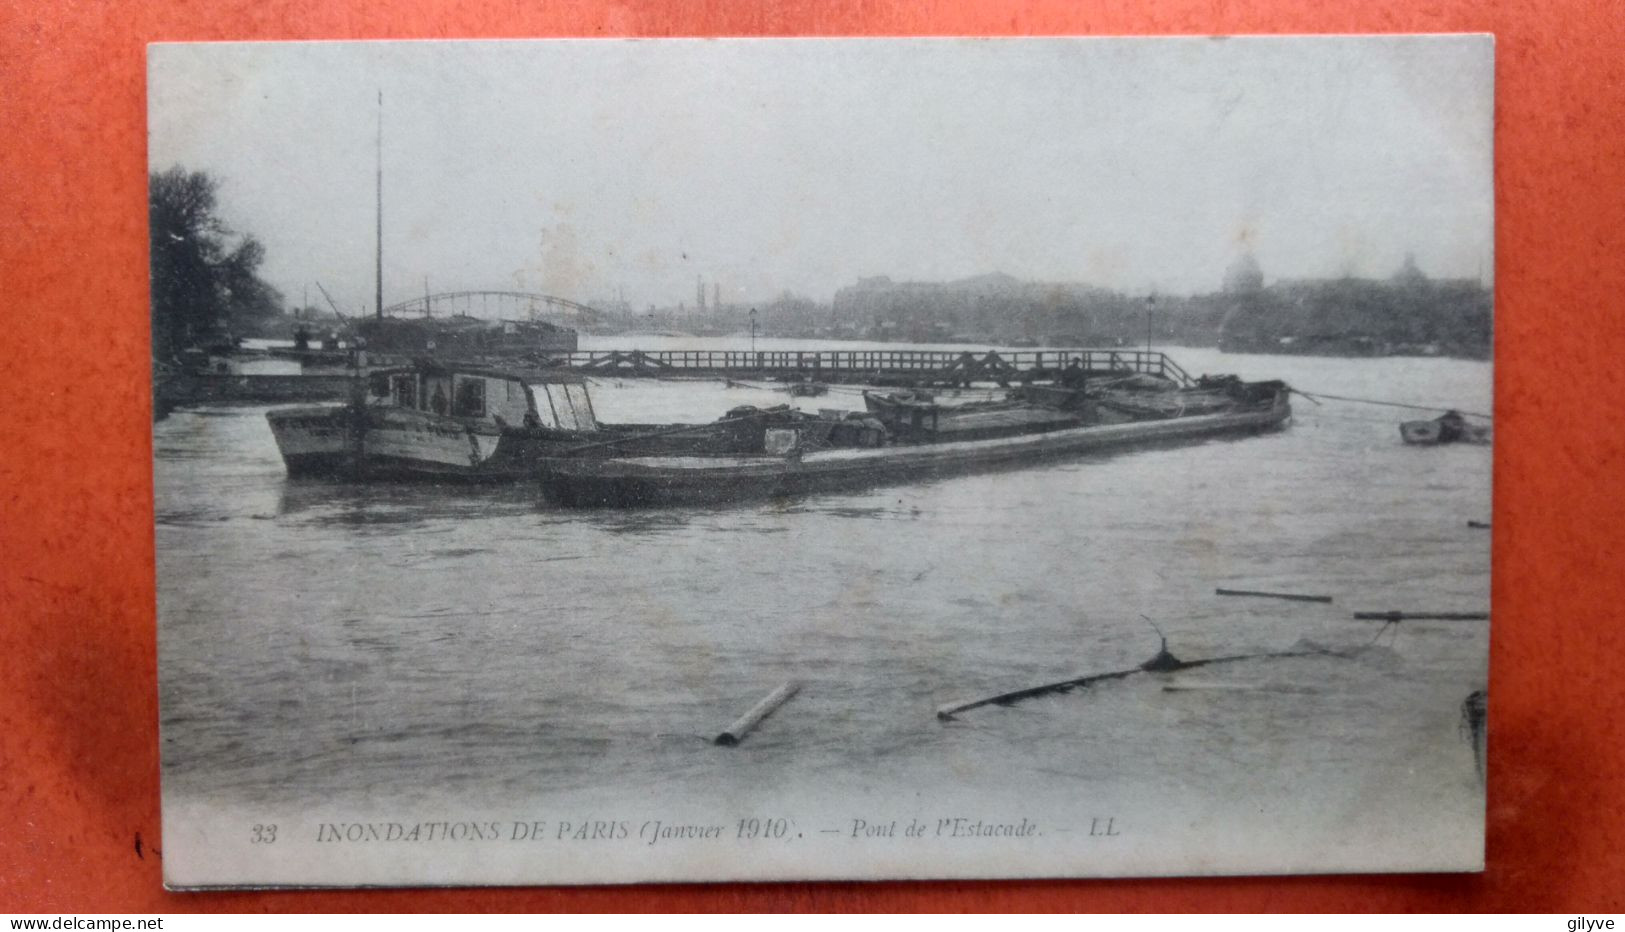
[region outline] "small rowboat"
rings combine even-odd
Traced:
[[[1404,422],[1399,426],[1404,443],[1416,445],[1434,445],[1456,443],[1482,445],[1491,444],[1491,427],[1487,424],[1470,422],[1458,412],[1452,411],[1436,419]]]

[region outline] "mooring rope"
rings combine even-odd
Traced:
[[[1492,415],[1452,408],[1411,404],[1384,400],[1335,395],[1317,392],[1311,393],[1294,387],[1290,390],[1312,401],[1331,400],[1360,403],[1432,412],[1447,412],[1453,410],[1463,415],[1492,420]]]

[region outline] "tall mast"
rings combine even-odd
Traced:
[[[375,297],[376,316],[381,319],[383,315],[382,280],[382,171],[381,162],[382,140],[382,94],[380,89],[378,96],[378,110],[376,144],[376,214]]]

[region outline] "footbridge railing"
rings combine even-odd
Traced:
[[[700,376],[801,376],[809,379],[854,380],[865,377],[909,377],[937,381],[1013,381],[1047,376],[1079,366],[1091,375],[1138,373],[1156,375],[1188,386],[1192,381],[1187,372],[1165,354],[1154,350],[1078,348],[972,352],[953,350],[893,349],[745,350],[588,350],[557,355],[558,363],[587,372],[647,377]]]

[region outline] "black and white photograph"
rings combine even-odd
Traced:
[[[1480,871],[1484,862],[1492,500],[1493,39],[1482,35],[1134,38],[727,39],[177,43],[148,46],[148,150],[163,865],[171,889]]]

